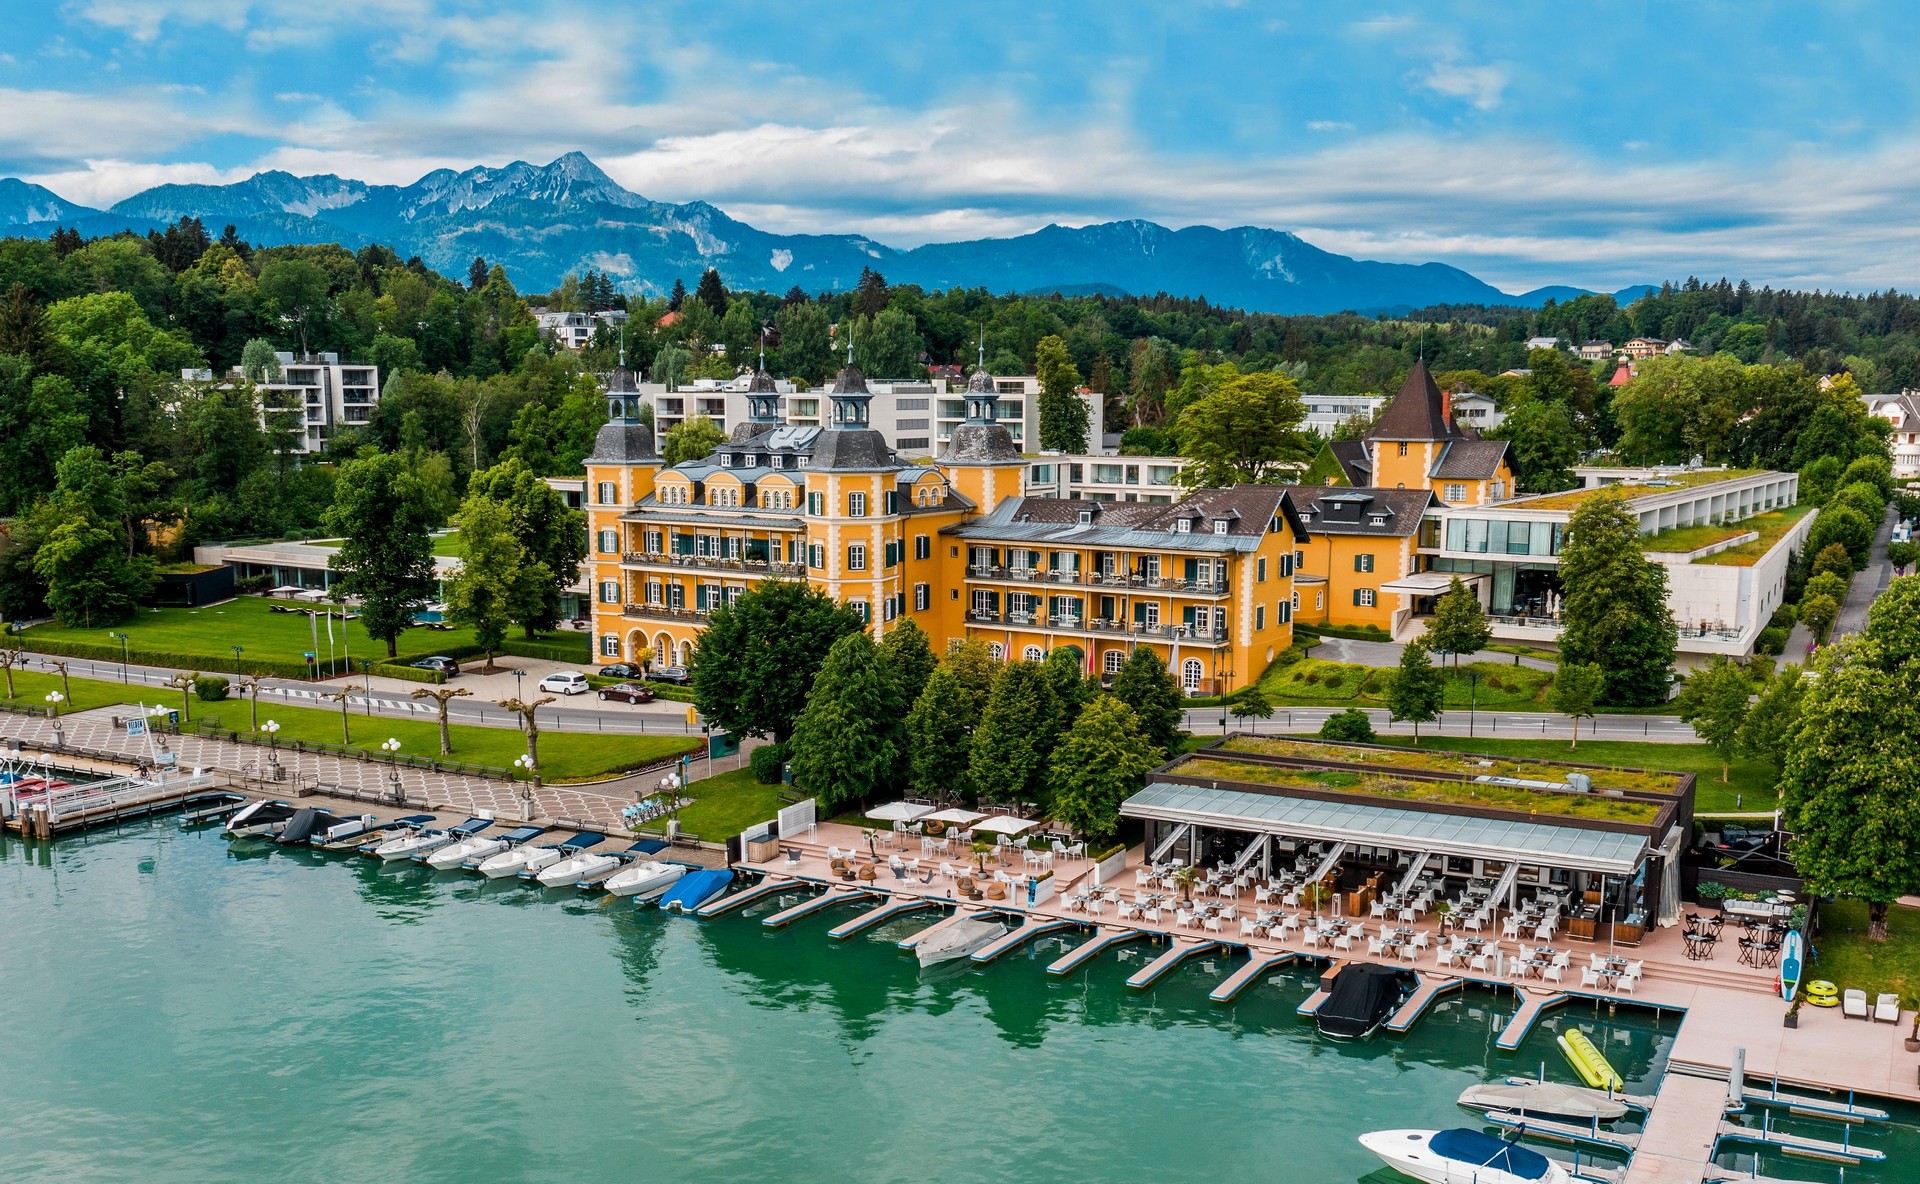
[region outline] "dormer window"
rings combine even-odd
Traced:
[[[1213,533],[1217,536],[1226,536],[1228,533],[1229,523],[1225,520],[1216,520],[1213,525]]]
[[[1078,513],[1078,521],[1080,526],[1091,526],[1093,521],[1093,511],[1090,509],[1081,509]]]
[[[1386,526],[1386,518],[1382,515],[1372,515],[1369,520],[1371,525],[1376,526]]]
[[[1190,533],[1191,527],[1191,520],[1186,518],[1180,518],[1175,520],[1174,527],[1174,533],[1185,534]]]

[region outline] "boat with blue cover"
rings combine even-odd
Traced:
[[[732,881],[735,874],[729,869],[702,869],[683,876],[658,899],[661,910],[691,912],[725,891]]]
[[[1426,1184],[1573,1184],[1574,1178],[1560,1164],[1533,1150],[1474,1129],[1456,1128],[1441,1130],[1400,1129],[1371,1132],[1359,1137],[1359,1142],[1389,1166]]]

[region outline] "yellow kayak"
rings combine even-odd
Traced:
[[[1608,1089],[1617,1092],[1623,1089],[1625,1083],[1585,1033],[1577,1029],[1570,1029],[1556,1037],[1558,1045],[1577,1074],[1587,1086],[1597,1089]]]

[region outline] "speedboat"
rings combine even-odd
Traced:
[[[449,870],[465,866],[475,867],[497,854],[518,846],[544,832],[544,828],[535,826],[523,826],[496,836],[474,836],[433,852],[426,859],[427,865],[437,870]]]
[[[620,870],[606,880],[602,887],[616,897],[638,897],[644,899],[665,891],[688,871],[686,865],[643,860]]]
[[[1401,1001],[1403,993],[1399,972],[1395,968],[1369,963],[1349,963],[1336,977],[1329,995],[1315,1014],[1317,1026],[1322,1035],[1335,1039],[1361,1039],[1373,1033],[1392,1013]]]
[[[595,832],[584,832],[550,848],[542,848],[553,855],[529,859],[519,872],[520,878],[531,880],[540,878],[545,871],[565,862],[570,863],[575,857],[604,840],[605,835]]]
[[[422,829],[412,834],[391,840],[375,848],[373,854],[385,863],[406,859],[424,861],[431,852],[459,842],[492,825],[489,819],[471,818],[459,825],[442,830]]]
[[[355,816],[332,816],[322,821],[306,836],[306,842],[312,846],[324,846],[330,843],[345,843],[377,831],[383,824],[371,813]],[[282,833],[281,842],[289,842],[286,832]]]
[[[300,809],[287,802],[262,800],[235,813],[227,822],[223,830],[228,838],[250,837],[277,833]]]
[[[1481,1111],[1503,1111],[1517,1114],[1568,1119],[1583,1122],[1611,1122],[1626,1116],[1631,1106],[1619,1095],[1560,1083],[1510,1077],[1507,1081],[1470,1086],[1457,1098],[1460,1107]]]
[[[975,919],[965,919],[952,924],[917,944],[915,950],[920,966],[924,968],[945,962],[968,957],[980,949],[1010,932],[1008,927],[998,922]]]
[[[597,878],[618,867],[620,861],[613,855],[605,853],[580,852],[550,866],[535,877],[543,887],[559,887]]]
[[[309,845],[314,837],[336,828],[357,828],[362,833],[378,821],[373,815],[340,816],[325,808],[301,809],[282,826],[274,840],[279,845]]]
[[[490,879],[504,878],[547,867],[565,857],[565,853],[557,846],[539,846],[524,845],[487,857],[476,867],[480,873]]]
[[[1359,1142],[1392,1168],[1428,1184],[1573,1184],[1574,1179],[1561,1165],[1535,1151],[1474,1129],[1456,1128],[1438,1131],[1403,1129],[1370,1132],[1359,1137]]]

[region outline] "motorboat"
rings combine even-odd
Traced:
[[[386,863],[407,859],[424,860],[429,853],[462,840],[491,825],[491,820],[471,818],[465,822],[445,830],[421,829],[411,834],[393,839],[376,847],[372,854]]]
[[[606,853],[582,852],[571,856],[540,872],[535,878],[544,887],[561,887],[599,878],[618,868],[620,862],[614,855]]]
[[[544,874],[564,863],[571,864],[577,856],[604,840],[605,835],[594,832],[585,832],[554,846],[551,850],[556,853],[552,858],[543,858],[538,861],[530,860],[519,874],[522,879],[535,880],[547,885]],[[570,883],[572,880],[556,881]]]
[[[603,883],[602,887],[616,897],[637,897],[643,900],[663,892],[688,872],[686,865],[648,860],[642,860],[617,871]]]
[[[324,846],[331,843],[346,843],[378,831],[384,825],[374,814],[363,814],[354,816],[329,815],[323,819],[317,819],[316,824],[305,837],[305,842],[311,846]],[[291,825],[287,831],[283,831],[280,841],[284,843],[295,841],[287,838],[292,829]]]
[[[1351,963],[1340,971],[1327,998],[1315,1013],[1316,1023],[1321,1034],[1333,1039],[1362,1039],[1372,1034],[1398,1007],[1403,997],[1403,988],[1399,971],[1394,968],[1370,963]]]
[[[476,870],[489,879],[504,878],[523,874],[530,870],[542,869],[564,858],[565,854],[559,846],[539,846],[524,845],[492,855],[477,865]]]
[[[657,898],[660,910],[687,913],[693,913],[708,902],[721,895],[732,882],[735,874],[730,868],[693,870],[668,886]],[[639,903],[646,904],[644,897]]]
[[[230,838],[250,837],[277,833],[301,809],[287,802],[274,800],[262,800],[242,809],[229,818],[223,829],[223,833]]]
[[[1509,1077],[1506,1081],[1469,1086],[1457,1099],[1460,1107],[1484,1112],[1499,1111],[1522,1115],[1568,1119],[1583,1123],[1615,1121],[1625,1116],[1632,1107],[1621,1095],[1559,1083]]]
[[[1457,1128],[1437,1131],[1401,1129],[1370,1132],[1359,1137],[1359,1142],[1392,1168],[1428,1184],[1573,1184],[1574,1178],[1562,1165],[1535,1151],[1475,1129]]]
[[[274,840],[279,845],[309,846],[314,837],[335,828],[357,827],[362,834],[378,821],[373,815],[340,816],[325,808],[307,808],[299,811],[282,826]]]
[[[1001,922],[970,918],[957,921],[917,944],[915,950],[921,968],[968,957],[1011,931]]]
[[[474,836],[432,852],[424,862],[436,870],[449,870],[465,867],[475,867],[495,855],[518,846],[543,833],[545,828],[534,826],[523,826],[495,836]]]
[[[309,839],[310,845],[331,850],[354,848],[366,851],[392,837],[392,832],[420,830],[435,821],[435,816],[428,814],[406,815],[386,821],[376,820],[362,829],[345,825],[313,834]]]

